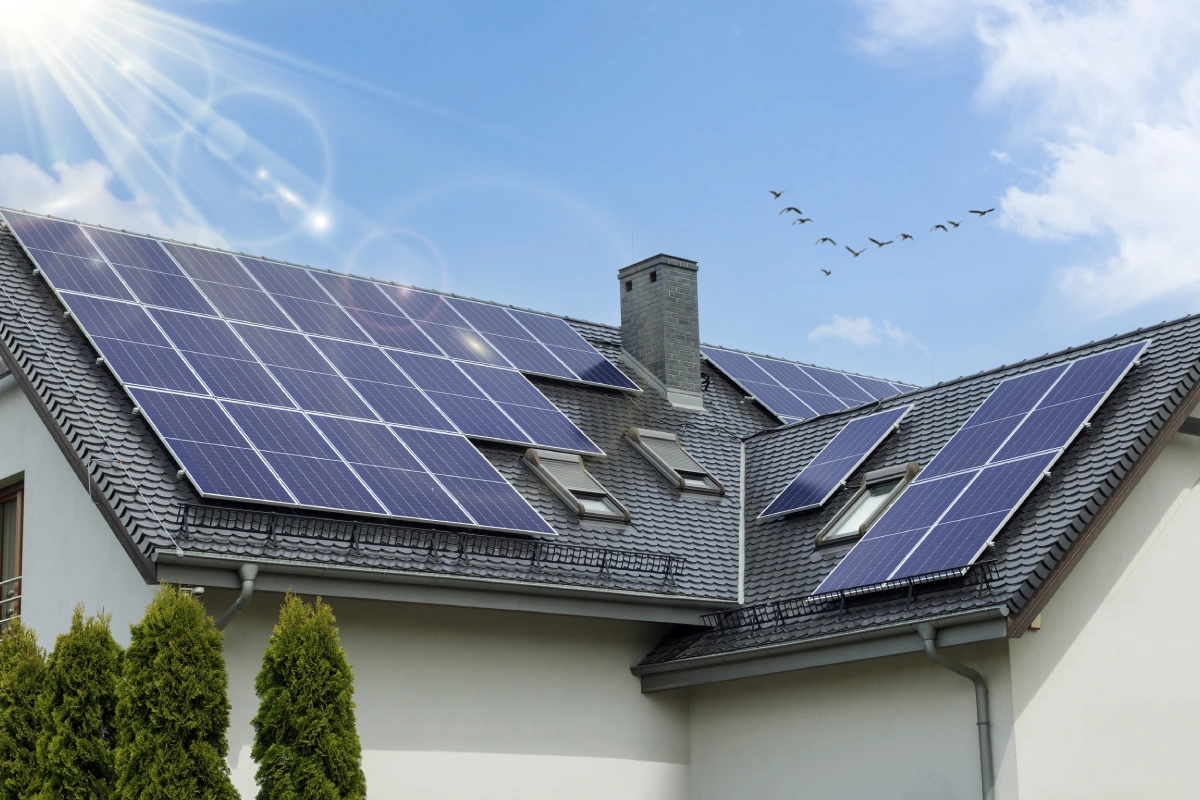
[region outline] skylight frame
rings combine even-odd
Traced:
[[[684,448],[678,434],[641,428],[629,428],[626,438],[632,446],[681,492],[720,496],[726,495],[726,488],[715,476]],[[671,456],[670,461],[659,449],[666,450]]]

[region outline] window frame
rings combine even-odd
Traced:
[[[723,496],[727,493],[724,485],[685,448],[677,434],[641,428],[630,428],[625,438],[632,446],[681,492],[687,494],[700,494],[710,496]],[[677,448],[683,460],[689,461],[696,468],[683,470],[667,461],[652,447],[648,445],[646,439],[671,444]],[[689,485],[689,482],[700,482],[701,486]]]
[[[0,624],[21,616],[21,597],[23,593],[24,501],[24,481],[18,481],[0,489],[0,508],[12,501],[16,503],[15,526],[15,556],[16,566],[13,577],[14,585],[11,589],[7,588],[0,593]],[[3,517],[0,515],[0,556],[2,556],[3,536],[8,532],[3,529]],[[1,570],[4,564],[0,564]]]
[[[884,468],[865,473],[862,477],[859,487],[816,536],[816,547],[830,547],[858,541],[869,531],[871,527],[894,502],[901,492],[919,475],[921,468],[917,461]],[[872,487],[898,478],[899,482],[884,498],[871,514],[859,525],[857,533],[836,535],[844,520],[855,511],[860,503],[868,494]]]
[[[536,448],[529,448],[523,459],[524,463],[564,504],[580,518],[604,520],[628,524],[632,518],[629,510],[588,470],[580,455]],[[565,468],[575,468],[580,471],[582,481],[591,483],[593,487],[567,486],[548,464],[555,464]],[[580,502],[581,498],[587,500],[597,500],[611,507],[611,511],[606,512],[590,509]]]

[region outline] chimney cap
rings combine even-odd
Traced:
[[[662,266],[676,267],[693,271],[698,271],[698,264],[694,261],[664,254],[659,254],[652,257],[623,268],[618,273],[618,278],[621,280],[651,268]]]

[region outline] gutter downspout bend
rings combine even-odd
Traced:
[[[989,711],[989,696],[987,684],[981,674],[974,670],[945,656],[938,651],[936,643],[936,628],[928,623],[920,623],[917,628],[924,644],[924,652],[930,661],[971,681],[975,687],[977,712],[977,724],[979,744],[979,755],[983,800],[993,800],[994,778]]]
[[[236,615],[248,605],[253,595],[255,587],[255,581],[258,575],[259,567],[253,564],[243,564],[238,568],[238,573],[242,581],[242,588],[240,594],[233,604],[216,622],[216,627],[223,631]]]

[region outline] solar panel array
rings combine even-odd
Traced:
[[[917,387],[754,355],[750,355],[703,345],[702,353],[708,360],[784,422],[790,423],[884,399],[909,391]]]
[[[775,517],[822,506],[845,481],[898,425],[913,406],[905,406],[850,420],[800,473],[767,507],[759,516],[760,519]]]
[[[926,576],[962,573],[975,561],[1126,374],[1150,342],[1143,341],[1003,381],[897,499],[814,592],[814,596],[880,589]]]
[[[562,320],[372,282],[6,211],[5,220],[94,346],[170,448],[201,495],[538,533],[554,532],[463,436],[595,454],[601,450],[513,366],[513,362],[542,367],[539,373],[626,389],[638,388]],[[474,328],[452,302],[495,332],[509,319],[508,337]],[[431,443],[455,456],[432,459]]]

